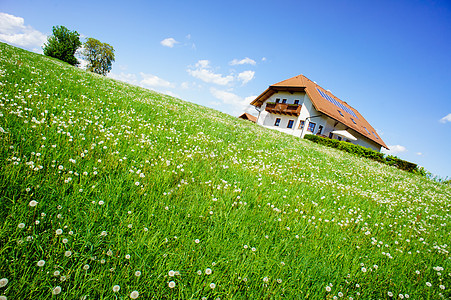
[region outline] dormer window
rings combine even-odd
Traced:
[[[301,100],[294,100],[294,104],[299,104],[299,101]]]
[[[342,117],[344,117],[344,116],[340,110],[337,110]]]
[[[276,103],[280,103],[280,98],[276,98]]]
[[[287,103],[287,99],[283,99],[282,102],[283,104]]]

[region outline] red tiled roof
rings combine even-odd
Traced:
[[[243,114],[239,116],[239,118],[251,121],[255,123],[257,122],[257,117],[256,117],[252,115],[247,113],[243,113]]]
[[[357,110],[335,96],[329,91],[325,90],[321,87],[303,75],[296,76],[272,85],[254,100],[250,103],[253,105],[258,107],[262,105],[264,101],[278,91],[290,91],[288,92],[304,91],[311,100],[316,110],[340,122],[383,147],[388,149],[388,148],[376,131]]]

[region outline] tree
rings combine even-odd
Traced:
[[[114,48],[110,45],[106,43],[103,43],[93,38],[88,38],[84,45],[83,55],[88,62],[87,69],[89,71],[106,76],[107,73],[111,71],[112,66],[112,62],[115,62]]]
[[[75,52],[82,44],[79,38],[79,35],[77,31],[71,31],[63,26],[53,26],[53,35],[48,37],[47,42],[43,47],[44,55],[56,58],[75,66],[79,64],[78,60],[75,57]]]

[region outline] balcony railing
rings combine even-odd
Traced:
[[[299,116],[301,109],[302,105],[296,104],[276,103],[267,103],[266,106],[265,110],[270,113],[294,116]]]

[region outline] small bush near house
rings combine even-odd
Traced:
[[[394,166],[398,168],[409,172],[413,172],[417,169],[417,165],[413,163],[403,160],[393,156],[388,156],[385,158],[383,153],[378,152],[368,148],[357,145],[352,144],[348,142],[335,140],[335,139],[324,138],[316,135],[309,134],[304,136],[304,138],[320,144],[339,149],[343,151],[357,155],[363,157],[375,160],[386,164]],[[418,174],[422,174],[419,171]]]

